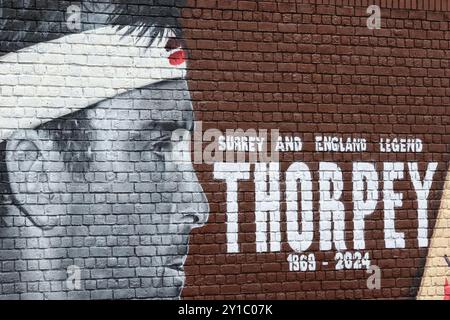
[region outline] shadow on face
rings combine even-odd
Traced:
[[[179,298],[184,284],[183,266],[188,252],[189,233],[194,228],[202,226],[207,221],[209,209],[206,199],[190,160],[190,133],[193,129],[193,112],[186,80],[161,82],[145,88],[135,90],[100,103],[82,111],[46,124],[35,130],[17,132],[6,144],[5,157],[11,196],[13,202],[0,233],[12,242],[11,250],[1,250],[0,255],[8,255],[14,275],[2,284],[1,294],[18,294],[18,298],[96,299],[145,298]]]

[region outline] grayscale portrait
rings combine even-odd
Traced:
[[[189,233],[195,228],[203,226],[208,219],[209,207],[191,161],[190,134],[194,129],[194,114],[186,79],[186,56],[178,20],[183,1],[137,1],[115,0],[65,1],[1,1],[0,44],[0,158],[1,190],[0,221],[0,299],[179,299],[184,285],[184,265],[188,252]]]

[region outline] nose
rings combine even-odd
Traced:
[[[210,210],[208,201],[201,185],[191,164],[191,170],[183,172],[183,180],[180,184],[178,190],[181,194],[180,195],[181,201],[173,206],[173,218],[175,223],[183,226],[183,228],[187,233],[194,229],[204,226],[207,222],[209,218],[209,210]]]

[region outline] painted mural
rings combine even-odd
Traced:
[[[188,250],[189,231],[206,223],[208,215],[208,204],[190,160],[190,153],[183,151],[190,142],[186,139],[194,124],[193,110],[186,78],[186,59],[177,22],[178,9],[144,5],[140,16],[134,15],[126,1],[109,3],[90,1],[74,4],[64,11],[67,20],[59,20],[63,3],[51,0],[37,23],[34,19],[37,1],[13,2],[3,11],[1,73],[1,126],[3,178],[2,237],[2,295],[29,299],[62,299],[179,298],[184,282],[183,267]]]

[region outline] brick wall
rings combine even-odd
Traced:
[[[450,231],[448,161],[450,142],[447,126],[450,121],[449,43],[448,1],[389,0],[205,1],[104,1],[0,1],[0,63],[0,177],[0,297],[4,299],[337,299],[448,299]],[[214,138],[225,138],[227,130],[279,132],[265,141],[277,143],[277,138],[299,138],[299,150],[280,150],[278,159],[250,161],[250,154],[238,161],[196,161],[211,145],[202,133],[219,132]],[[367,7],[374,4],[380,6],[381,29],[369,29]],[[344,145],[331,144],[341,150],[322,150],[326,139],[342,139]],[[160,27],[159,41],[151,42],[155,24]],[[194,135],[176,136],[179,129],[191,130]],[[136,35],[133,25],[149,27]],[[249,142],[243,133],[231,136]],[[403,143],[406,150],[394,150]],[[191,145],[191,152],[179,152]]]
[[[283,199],[284,173],[293,162],[300,161],[309,165],[313,177],[314,217],[314,241],[308,252],[315,253],[317,261],[334,261],[336,250],[319,251],[319,215],[318,168],[321,161],[337,163],[343,171],[346,238],[347,248],[352,251],[353,211],[352,184],[352,162],[374,162],[380,176],[385,162],[418,162],[422,176],[427,163],[434,161],[439,163],[429,197],[429,236],[431,236],[439,209],[448,158],[449,83],[448,76],[448,13],[445,1],[235,1],[228,3],[216,1],[188,1],[189,7],[183,11],[183,23],[190,53],[189,82],[197,115],[206,127],[222,129],[251,128],[277,129],[288,134],[296,134],[304,139],[304,148],[302,153],[286,153],[281,155],[281,220],[285,221],[286,204]],[[282,251],[274,253],[255,253],[255,186],[252,179],[239,183],[239,242],[242,250],[237,254],[226,254],[226,184],[213,178],[213,166],[201,165],[195,167],[200,174],[211,208],[211,217],[206,227],[193,233],[188,262],[187,284],[183,293],[184,298],[308,299],[411,298],[417,297],[429,249],[417,247],[417,199],[407,173],[404,181],[395,183],[395,189],[402,190],[403,204],[396,212],[396,226],[406,234],[405,249],[387,249],[383,241],[383,203],[378,203],[375,211],[366,222],[365,238],[374,264],[382,269],[381,290],[367,289],[368,275],[365,270],[334,271],[333,263],[314,272],[289,272],[288,255],[292,252],[282,231]],[[366,138],[371,144],[366,153],[320,153],[315,150],[314,137],[319,134]],[[382,138],[408,136],[423,139],[424,149],[423,153],[403,154],[382,153],[376,144]],[[428,284],[430,296],[441,300],[444,290],[444,275],[448,273],[443,256],[448,248],[448,238],[440,242],[438,264],[441,268],[437,278]],[[381,4],[382,29],[370,31],[366,25],[368,15],[365,10],[369,4]],[[380,182],[379,195],[381,200],[384,185]],[[442,235],[449,235],[443,226]]]

